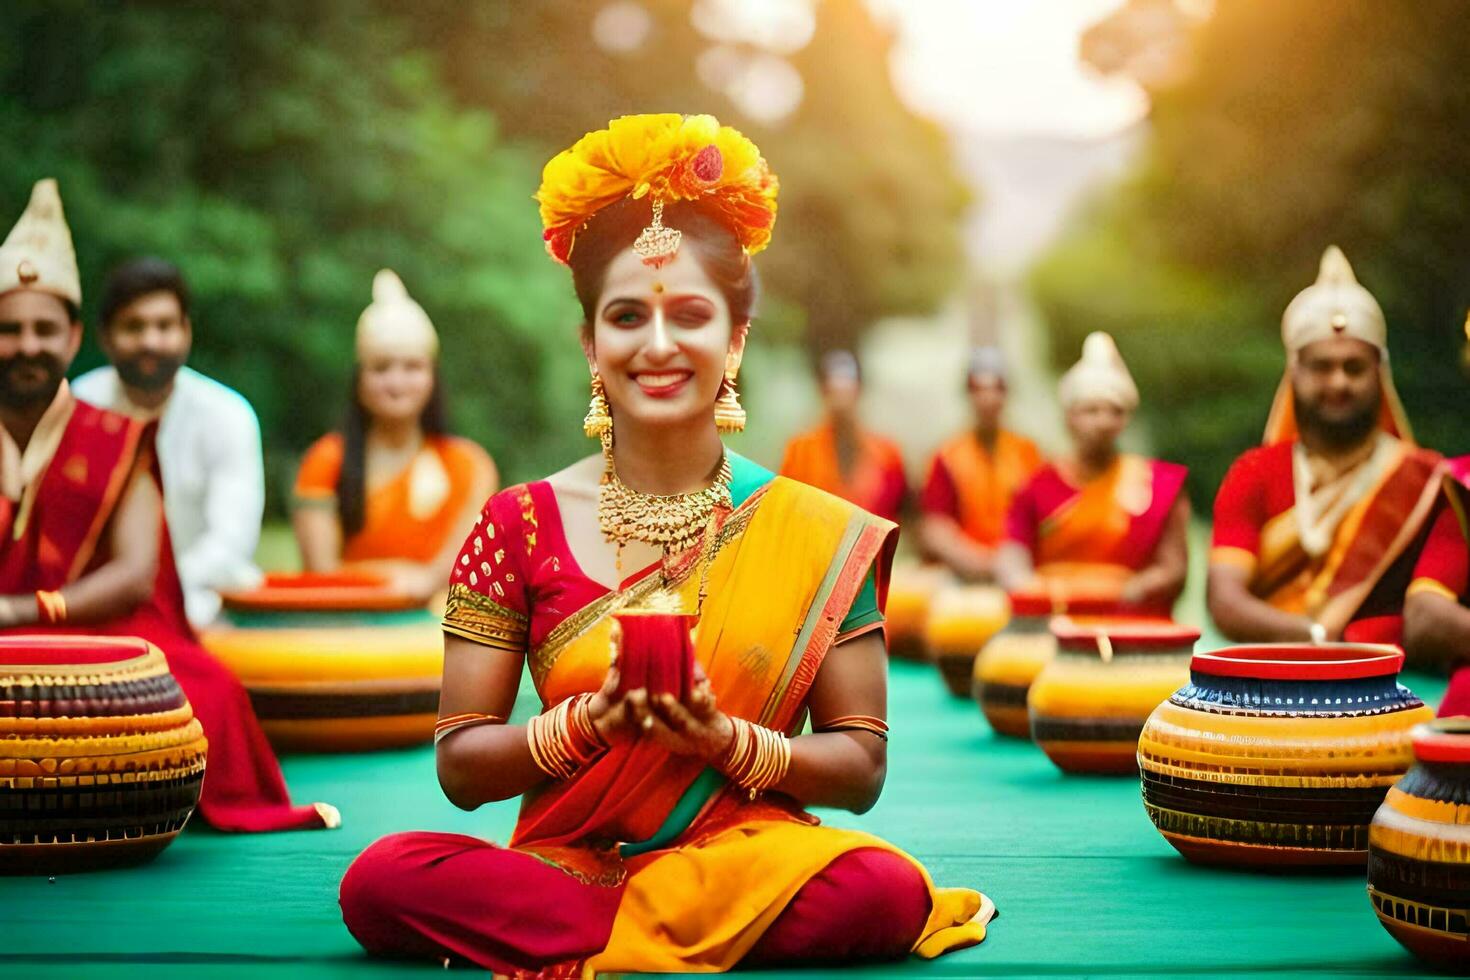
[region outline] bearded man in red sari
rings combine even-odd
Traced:
[[[1399,642],[1404,598],[1441,489],[1442,458],[1415,445],[1390,376],[1384,315],[1374,297],[1357,282],[1344,254],[1333,245],[1324,254],[1317,282],[1294,297],[1282,320],[1289,364],[1269,418],[1264,445],[1246,452],[1232,465],[1217,495],[1207,598],[1212,618],[1226,636],[1238,642],[1353,640]]]
[[[199,647],[184,614],[183,598],[163,517],[159,473],[152,447],[153,428],[75,400],[64,377],[81,343],[79,275],[55,180],[38,182],[27,210],[0,249],[0,564],[0,631],[16,633],[56,632],[140,636],[161,648],[210,740],[200,814],[220,830],[247,831],[318,828],[339,823],[335,810],[326,804],[292,806],[278,764],[258,724],[245,691],[228,671]]]
[[[907,494],[907,484],[901,452],[894,442],[862,426],[858,417],[858,404],[861,393],[861,371],[856,357],[849,351],[832,351],[823,356],[817,368],[826,418],[814,429],[794,436],[787,445],[780,474],[834,494],[879,517],[898,522]]]

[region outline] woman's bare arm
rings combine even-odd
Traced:
[[[303,568],[308,572],[321,573],[336,571],[340,568],[343,544],[342,526],[336,506],[325,501],[313,502],[296,506],[292,516],[293,528],[302,559]]]
[[[472,810],[485,803],[517,796],[548,778],[533,762],[524,725],[486,724],[455,730],[436,745],[436,765],[440,785],[448,799],[461,809]],[[471,711],[508,719],[516,701],[522,670],[523,655],[446,634],[443,681],[440,702],[440,718]]]
[[[929,513],[919,517],[919,540],[924,556],[939,560],[964,581],[983,582],[992,580],[997,573],[995,553],[970,539],[954,518],[945,514]]]
[[[774,788],[810,806],[836,807],[859,813],[868,811],[879,799],[886,777],[886,741],[867,731],[819,732],[825,722],[845,716],[862,715],[886,719],[887,653],[881,633],[874,631],[835,646],[828,654],[812,686],[808,701],[814,732],[793,738],[791,764],[785,779]]]

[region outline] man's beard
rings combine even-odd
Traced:
[[[18,355],[0,361],[0,404],[9,409],[22,410],[50,404],[55,398],[65,375],[65,366],[53,355],[44,353],[32,356]],[[22,370],[31,367],[40,368],[44,373],[44,379],[38,382],[17,380],[17,376]]]
[[[155,363],[154,367],[146,370],[139,365],[140,357],[115,360],[114,367],[120,378],[125,385],[142,391],[153,392],[166,388],[172,383],[177,373],[185,362],[185,357],[181,355],[149,354]]]
[[[1349,449],[1366,441],[1377,425],[1380,414],[1382,398],[1381,390],[1375,387],[1372,396],[1351,414],[1341,418],[1324,418],[1314,407],[1293,391],[1294,407],[1299,429],[1314,436],[1328,447],[1334,449]]]

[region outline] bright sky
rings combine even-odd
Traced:
[[[916,109],[953,128],[994,133],[1100,136],[1114,133],[1140,119],[1147,110],[1146,96],[1131,80],[1097,77],[1078,61],[1079,36],[1087,27],[1121,5],[1122,0],[868,0],[869,6],[895,26],[899,34],[893,65],[895,81],[905,99]]]

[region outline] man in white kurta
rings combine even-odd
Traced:
[[[249,588],[261,580],[253,559],[259,540],[264,503],[264,481],[260,430],[256,414],[243,395],[185,366],[192,339],[187,288],[178,270],[164,260],[147,258],[130,261],[113,271],[104,294],[100,338],[111,364],[84,374],[73,383],[74,396],[97,406],[140,418],[159,420],[157,442],[163,482],[165,512],[189,619],[197,627],[207,625],[219,616],[221,590]]]

